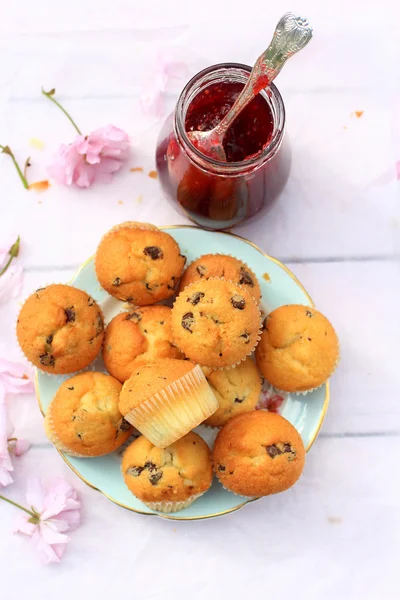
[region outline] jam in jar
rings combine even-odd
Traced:
[[[285,135],[285,112],[282,99],[274,84],[259,93],[240,114],[226,133],[223,144],[226,156],[225,163],[202,154],[189,140],[187,132],[199,130],[206,131],[216,126],[225,116],[245,85],[251,69],[245,65],[235,64],[224,64],[210,67],[202,71],[188,82],[181,94],[174,113],[168,117],[160,133],[156,154],[156,162],[160,183],[166,196],[175,206],[179,206],[190,219],[201,226],[210,229],[226,229],[247,219],[274,202],[286,183],[290,168],[290,149]]]

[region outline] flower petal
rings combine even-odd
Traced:
[[[32,543],[36,548],[41,559],[44,564],[48,564],[56,562],[59,562],[60,558],[59,553],[55,551],[55,549],[43,539],[39,528],[36,529],[32,537]]]
[[[30,449],[31,445],[28,440],[21,439],[17,439],[14,446],[14,452],[15,456],[19,457],[26,453],[29,449]]]
[[[29,536],[32,536],[36,529],[38,525],[28,522],[31,517],[27,514],[22,514],[24,515],[20,515],[15,524],[13,532],[16,533],[22,533]]]
[[[55,524],[50,521],[41,521],[39,525],[41,535],[44,541],[50,544],[62,544],[67,543],[71,539],[63,533],[59,532]]]
[[[45,491],[39,478],[34,477],[28,479],[27,486],[27,490],[26,497],[29,508],[33,507],[34,510],[39,514],[43,512],[44,506],[45,495]]]

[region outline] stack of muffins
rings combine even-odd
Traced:
[[[301,437],[294,427],[280,415],[257,409],[263,377],[281,392],[306,393],[323,384],[333,372],[339,357],[338,339],[329,321],[315,309],[300,305],[280,306],[262,321],[259,305],[261,294],[257,278],[248,266],[236,258],[219,254],[203,255],[185,268],[186,259],[171,236],[150,224],[127,222],[113,228],[103,237],[96,252],[95,267],[99,283],[112,296],[125,303],[125,310],[112,319],[105,329],[101,308],[86,292],[67,285],[50,285],[33,293],[22,306],[17,324],[17,337],[23,351],[32,364],[49,374],[75,374],[60,386],[46,413],[45,428],[48,437],[59,450],[77,457],[94,457],[113,452],[127,442],[135,428],[142,434],[127,446],[122,459],[122,477],[133,494],[153,510],[173,512],[188,506],[210,488],[214,471],[224,488],[250,498],[284,491],[297,481],[304,467],[305,452]],[[219,430],[212,453],[203,439],[191,430],[201,424]],[[86,369],[97,356],[101,349],[107,374]],[[174,299],[172,308],[159,302]]]

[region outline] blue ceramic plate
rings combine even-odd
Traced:
[[[256,274],[261,286],[264,312],[272,310],[281,305],[295,303],[313,306],[311,298],[297,279],[285,266],[275,259],[265,254],[251,242],[231,234],[210,232],[192,226],[172,226],[163,228],[179,242],[182,253],[186,255],[189,263],[202,254],[211,253],[231,254],[247,263]],[[60,453],[67,464],[85,483],[98,490],[115,503],[123,507],[142,514],[156,515],[175,520],[201,519],[224,515],[240,508],[252,500],[229,493],[215,480],[211,489],[189,507],[177,513],[169,514],[157,513],[151,510],[133,496],[125,485],[120,471],[121,451],[103,457],[86,459],[70,457]],[[288,395],[279,409],[280,413],[294,425],[301,435],[307,451],[316,439],[326,413],[329,399],[329,388],[327,384],[304,396]],[[106,322],[124,309],[124,305],[107,294],[100,286],[96,278],[93,257],[83,265],[72,279],[71,284],[84,290],[98,301],[104,312]],[[37,395],[42,413],[46,412],[48,406],[61,383],[70,376],[50,376],[37,371]],[[212,446],[217,430],[200,426],[196,431]],[[94,364],[95,370],[105,370],[100,358]]]

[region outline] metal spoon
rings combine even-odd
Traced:
[[[274,80],[281,70],[287,59],[306,46],[312,36],[312,28],[308,23],[307,19],[293,13],[285,13],[278,23],[268,49],[258,58],[242,91],[226,115],[216,127],[208,131],[195,131],[186,133],[190,140],[202,153],[216,160],[226,162],[226,156],[223,146],[223,140],[227,131],[240,113],[257,94]]]

